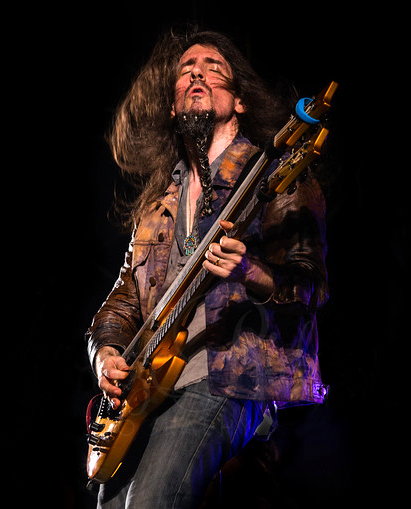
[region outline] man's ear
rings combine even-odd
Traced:
[[[241,114],[245,113],[247,108],[245,106],[240,98],[236,97],[235,100],[235,111],[237,114]]]

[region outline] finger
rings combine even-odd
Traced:
[[[235,224],[229,221],[224,220],[220,220],[220,225],[223,230],[227,233],[231,230],[234,225]]]
[[[115,358],[114,366],[119,370],[126,372],[128,372],[130,369],[126,362],[124,358],[120,356],[116,357]]]
[[[222,260],[227,259],[230,255],[226,253],[223,253],[223,252],[220,245],[213,243],[215,244],[211,244],[205,254],[206,258],[212,263],[216,263],[218,264],[222,262]]]
[[[110,398],[110,403],[112,407],[113,410],[116,410],[121,405],[121,401],[117,398]]]
[[[104,395],[108,398],[113,409],[117,409],[121,404],[120,397],[122,392],[120,388],[112,383],[104,376],[99,380],[99,388],[103,391]]]
[[[106,396],[110,397],[119,397],[121,394],[121,389],[112,381],[108,379],[104,376],[102,376],[99,381],[99,386]]]
[[[234,254],[242,256],[246,255],[247,249],[244,243],[236,239],[233,239],[226,236],[223,236],[220,240],[219,244],[215,243],[210,244],[209,249],[212,253],[223,258],[228,258],[224,255],[229,254]]]
[[[235,270],[236,266],[241,264],[243,260],[243,255],[235,252],[227,252],[221,248],[218,244],[212,244],[208,250],[205,255],[210,262],[218,265],[229,271]]]
[[[210,262],[215,265],[219,265],[222,260],[222,258],[218,256],[214,253],[209,250],[205,253],[205,255],[206,259]]]
[[[122,392],[119,388],[110,384],[107,384],[102,381],[103,382],[99,384],[103,391],[105,395],[109,400],[112,407],[114,409],[118,408],[121,404],[121,402],[119,398],[121,396],[121,392]]]
[[[100,378],[103,375],[109,379],[114,380],[121,380],[125,379],[128,375],[130,369],[126,362],[124,358],[119,356],[108,356],[97,364],[97,372]]]
[[[222,259],[231,261],[236,264],[241,263],[242,258],[247,253],[247,249],[243,243],[239,241],[234,239],[230,239],[227,237],[223,237],[220,242],[220,244],[211,243],[208,249],[213,255],[217,256]]]
[[[208,251],[212,253],[215,256],[220,258],[229,259],[232,254],[236,254],[236,253],[229,250],[223,249],[222,244],[212,243],[209,247]]]
[[[109,367],[102,370],[102,374],[109,379],[114,380],[124,380],[129,374],[129,368],[125,369],[118,369],[114,367]]]
[[[215,265],[217,265],[229,271],[234,269],[241,262],[242,258],[241,255],[224,253],[219,246],[212,251],[208,250],[205,254],[208,261]]]
[[[224,235],[220,240],[220,244],[227,250],[243,255],[246,253],[246,248],[244,244],[240,241],[234,238],[230,238]],[[220,227],[224,230],[226,234],[231,230],[234,225],[232,222],[224,220],[220,220]]]
[[[107,367],[102,369],[101,374],[99,380],[99,385],[101,389],[105,392],[107,396],[111,397],[120,396],[122,392],[118,385],[117,380],[123,380],[128,377],[130,371],[128,367],[125,362],[119,362],[114,364],[116,365],[124,366],[123,369],[117,369],[111,365]]]
[[[230,274],[230,272],[224,268],[219,266],[220,265],[216,265],[208,260],[203,261],[203,268],[215,276],[222,277],[220,278],[226,279]]]
[[[226,236],[223,236],[220,240],[220,245],[222,249],[222,252],[232,253],[240,255],[240,256],[244,256],[246,253],[246,248],[245,244],[240,241],[239,240],[230,238]]]

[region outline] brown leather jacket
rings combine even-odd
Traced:
[[[251,224],[242,240],[246,243],[249,256],[257,257],[272,269],[275,283],[275,290],[268,302],[261,303],[261,298],[248,292],[242,284],[218,280],[205,297],[207,331],[206,338],[210,389],[212,393],[231,397],[278,401],[279,406],[304,402],[322,402],[326,391],[321,379],[317,356],[318,346],[316,311],[327,299],[327,275],[325,265],[326,246],[325,231],[325,202],[318,184],[310,172],[304,182],[299,182],[295,193],[278,195]],[[123,351],[160,299],[167,268],[178,204],[178,187],[172,182],[163,197],[148,207],[132,237],[120,275],[112,291],[96,315],[86,335],[92,366],[98,349],[105,345],[112,345]],[[199,234],[202,239],[216,219],[247,161],[256,150],[245,138],[238,135],[226,152],[219,169],[213,181],[213,215],[199,219]]]

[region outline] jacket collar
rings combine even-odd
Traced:
[[[257,151],[256,147],[253,146],[248,139],[239,134],[238,134],[231,144],[226,150],[226,152],[212,183],[213,187],[218,187],[233,188],[238,179],[243,168],[253,152]]]
[[[176,222],[178,205],[179,192],[179,188],[173,181],[167,189],[164,196],[158,200],[159,204],[165,207],[173,217],[174,223]]]

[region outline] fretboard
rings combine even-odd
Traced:
[[[174,324],[179,322],[189,303],[194,297],[201,284],[205,282],[207,278],[211,281],[213,279],[210,273],[203,268],[202,268],[179,300],[177,304],[168,315],[165,321],[157,331],[155,332],[150,341],[141,353],[140,358],[145,366],[150,357],[159,345],[165,336],[170,330]]]

